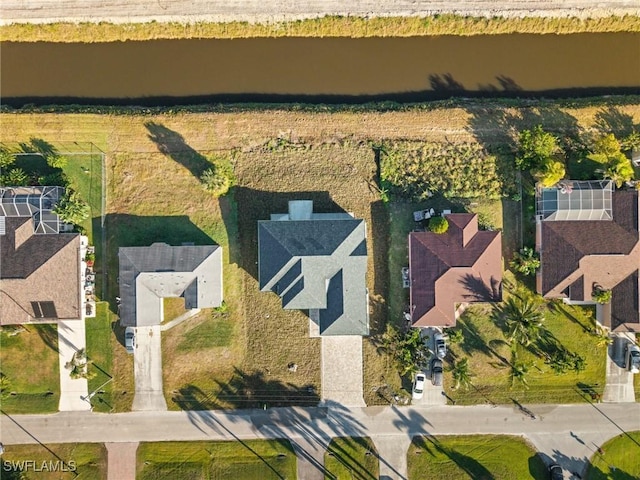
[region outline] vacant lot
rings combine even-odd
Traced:
[[[107,154],[107,243],[108,299],[114,313],[117,293],[117,247],[150,244],[154,242],[220,244],[224,249],[224,280],[227,311],[221,315],[208,311],[163,334],[165,354],[165,389],[170,408],[196,408],[275,405],[294,399],[297,403],[316,402],[319,389],[319,340],[308,338],[308,318],[301,312],[283,310],[276,295],[257,292],[257,262],[256,221],[275,211],[285,212],[288,199],[305,198],[314,199],[317,211],[350,211],[367,221],[369,256],[368,283],[371,295],[373,334],[379,332],[388,318],[396,320],[406,301],[406,292],[401,289],[399,270],[406,262],[406,233],[411,227],[413,204],[393,201],[386,208],[376,187],[377,163],[372,145],[408,141],[466,145],[475,143],[496,155],[511,151],[515,132],[540,123],[558,133],[571,132],[624,131],[640,123],[640,102],[634,97],[617,106],[617,100],[575,102],[568,106],[559,103],[526,101],[521,107],[503,107],[487,102],[468,102],[461,106],[444,108],[438,103],[409,107],[402,111],[318,111],[322,107],[252,110],[234,105],[225,112],[173,113],[131,109],[122,114],[1,114],[3,142],[26,142],[34,135],[51,142],[91,142]],[[226,156],[233,161],[238,182],[231,195],[217,201],[203,190],[197,177],[209,163],[208,156],[213,153]],[[382,401],[374,393],[383,383],[399,389],[400,381],[386,357],[378,354],[374,338],[364,340],[365,392],[367,403]],[[114,327],[113,376],[125,380],[112,386],[116,410],[125,409],[132,396],[132,362],[122,346],[122,328]],[[519,236],[506,220],[514,220],[521,204],[502,199],[502,215],[497,203],[467,199],[459,206],[480,212],[498,228],[502,216],[508,245],[519,246]],[[590,373],[583,379],[565,373],[563,386],[601,382]],[[481,334],[484,342],[503,338],[499,329]],[[598,368],[598,356],[587,358],[587,368]],[[492,358],[479,353],[478,362],[495,362]],[[288,363],[297,363],[297,372],[288,372]],[[556,334],[568,346],[571,340]],[[504,377],[503,370],[489,366]]]
[[[636,478],[640,478],[640,455],[638,455],[640,447],[640,431],[624,433],[610,440],[601,446],[603,454],[594,453],[590,461],[590,466],[587,473],[586,479],[592,480],[618,479],[622,480]]]
[[[410,479],[418,479],[425,478],[437,480],[451,480],[463,478],[511,479],[532,479],[539,480],[547,478],[543,461],[536,454],[535,449],[520,437],[510,436],[478,436],[469,436],[415,437],[408,451],[408,470]]]
[[[103,444],[51,444],[45,445],[40,444],[36,445],[5,445],[5,450],[2,457],[3,465],[2,478],[12,479],[25,478],[36,478],[40,480],[55,480],[80,479],[103,480],[107,478],[107,451]],[[35,463],[27,466],[24,462],[28,461]],[[25,472],[23,477],[18,474],[21,470]]]
[[[43,324],[41,325],[26,325],[18,334],[13,327],[4,327],[0,335],[0,371],[3,379],[2,394],[2,410],[8,413],[48,413],[57,411],[60,393],[59,382],[58,337],[56,325]]]
[[[212,478],[247,479],[296,479],[296,457],[288,440],[252,440],[232,442],[177,442],[141,443],[137,451],[137,478],[144,480],[167,478],[202,480]]]
[[[325,478],[333,480],[351,479],[364,480],[376,480],[379,476],[379,461],[375,447],[369,437],[342,437],[340,438],[334,438],[329,445],[325,457]]]

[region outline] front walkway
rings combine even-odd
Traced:
[[[322,336],[321,341],[321,353],[322,389],[321,398],[322,402],[327,404],[336,403],[346,407],[364,407],[363,388],[363,355],[362,344],[363,340],[361,336]]]
[[[634,334],[628,334],[622,333],[614,336],[614,342],[610,345],[608,349],[606,369],[606,383],[602,400],[606,402],[616,403],[621,402],[635,402],[635,397],[633,380],[633,376],[624,365],[625,361],[624,356],[626,344],[635,340]]]
[[[135,393],[132,410],[137,411],[155,411],[168,410],[163,392],[161,333],[161,325],[146,327],[136,327],[134,358]]]
[[[72,379],[69,370],[65,368],[65,364],[71,361],[75,353],[80,350],[86,348],[85,320],[71,320],[67,321],[59,321],[57,325],[58,337],[59,366],[60,378],[60,392],[59,411],[84,411],[92,409],[89,401],[84,400],[88,395],[88,381],[84,378]]]
[[[108,468],[107,480],[136,480],[136,454],[139,443],[135,442],[126,442],[124,443],[104,443],[108,453],[107,469]]]

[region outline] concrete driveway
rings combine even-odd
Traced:
[[[606,384],[602,398],[603,402],[635,402],[633,376],[625,366],[624,354],[626,345],[635,341],[635,336],[631,333],[619,333],[614,336],[614,342],[609,346],[608,350],[606,370]]]
[[[59,366],[60,380],[60,390],[59,411],[76,411],[91,410],[91,403],[85,399],[88,394],[88,386],[87,379],[83,378],[72,379],[69,370],[65,368],[65,364],[71,361],[75,353],[80,350],[86,348],[85,320],[71,320],[67,321],[59,321],[57,325],[58,337]]]
[[[161,326],[137,327],[136,332],[134,356],[135,393],[132,410],[137,411],[155,411],[168,410],[163,393],[161,337]]]
[[[325,336],[321,338],[322,402],[335,402],[347,407],[364,407],[363,388],[363,363],[362,336]]]

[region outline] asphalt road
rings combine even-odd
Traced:
[[[223,22],[234,21],[264,22],[315,18],[330,15],[375,17],[380,16],[423,16],[433,14],[456,12],[463,15],[488,16],[499,15],[516,17],[521,16],[565,16],[592,17],[640,13],[640,7],[637,0],[462,0],[439,1],[423,0],[305,0],[296,2],[280,0],[157,0],[153,2],[146,0],[3,0],[0,5],[0,24],[17,22],[44,23],[63,21],[111,22],[116,23],[143,22],[154,20],[186,22],[203,21]]]

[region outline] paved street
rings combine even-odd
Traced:
[[[280,0],[159,0],[155,2],[144,0],[130,0],[124,3],[120,0],[3,0],[0,9],[0,24],[16,22],[44,23],[64,20],[96,22],[105,21],[116,23],[145,22],[150,20],[187,22],[204,21],[224,22],[231,21],[263,22],[315,18],[330,15],[375,17],[380,16],[412,16],[455,12],[462,15],[491,16],[498,14],[506,16],[559,16],[597,17],[613,15],[638,14],[640,10],[637,0],[606,0],[597,2],[586,0],[458,0],[442,1],[420,0],[309,0],[292,2]]]
[[[298,454],[317,459],[317,452],[304,450],[306,445],[326,444],[330,438],[340,436],[370,436],[380,450],[381,472],[389,478],[400,479],[406,477],[406,458],[393,447],[395,439],[405,447],[408,439],[416,435],[475,434],[503,434],[522,435],[532,440],[539,450],[546,453],[550,459],[580,471],[597,446],[624,431],[640,430],[640,403],[596,404],[585,403],[577,405],[526,405],[536,419],[512,406],[483,406],[461,407],[457,406],[348,408],[337,405],[331,408],[279,408],[247,411],[137,412],[118,414],[100,414],[89,412],[63,412],[53,415],[4,415],[0,418],[1,440],[5,445],[30,443],[169,441],[174,440],[225,440],[275,438],[288,438],[299,444]]]

